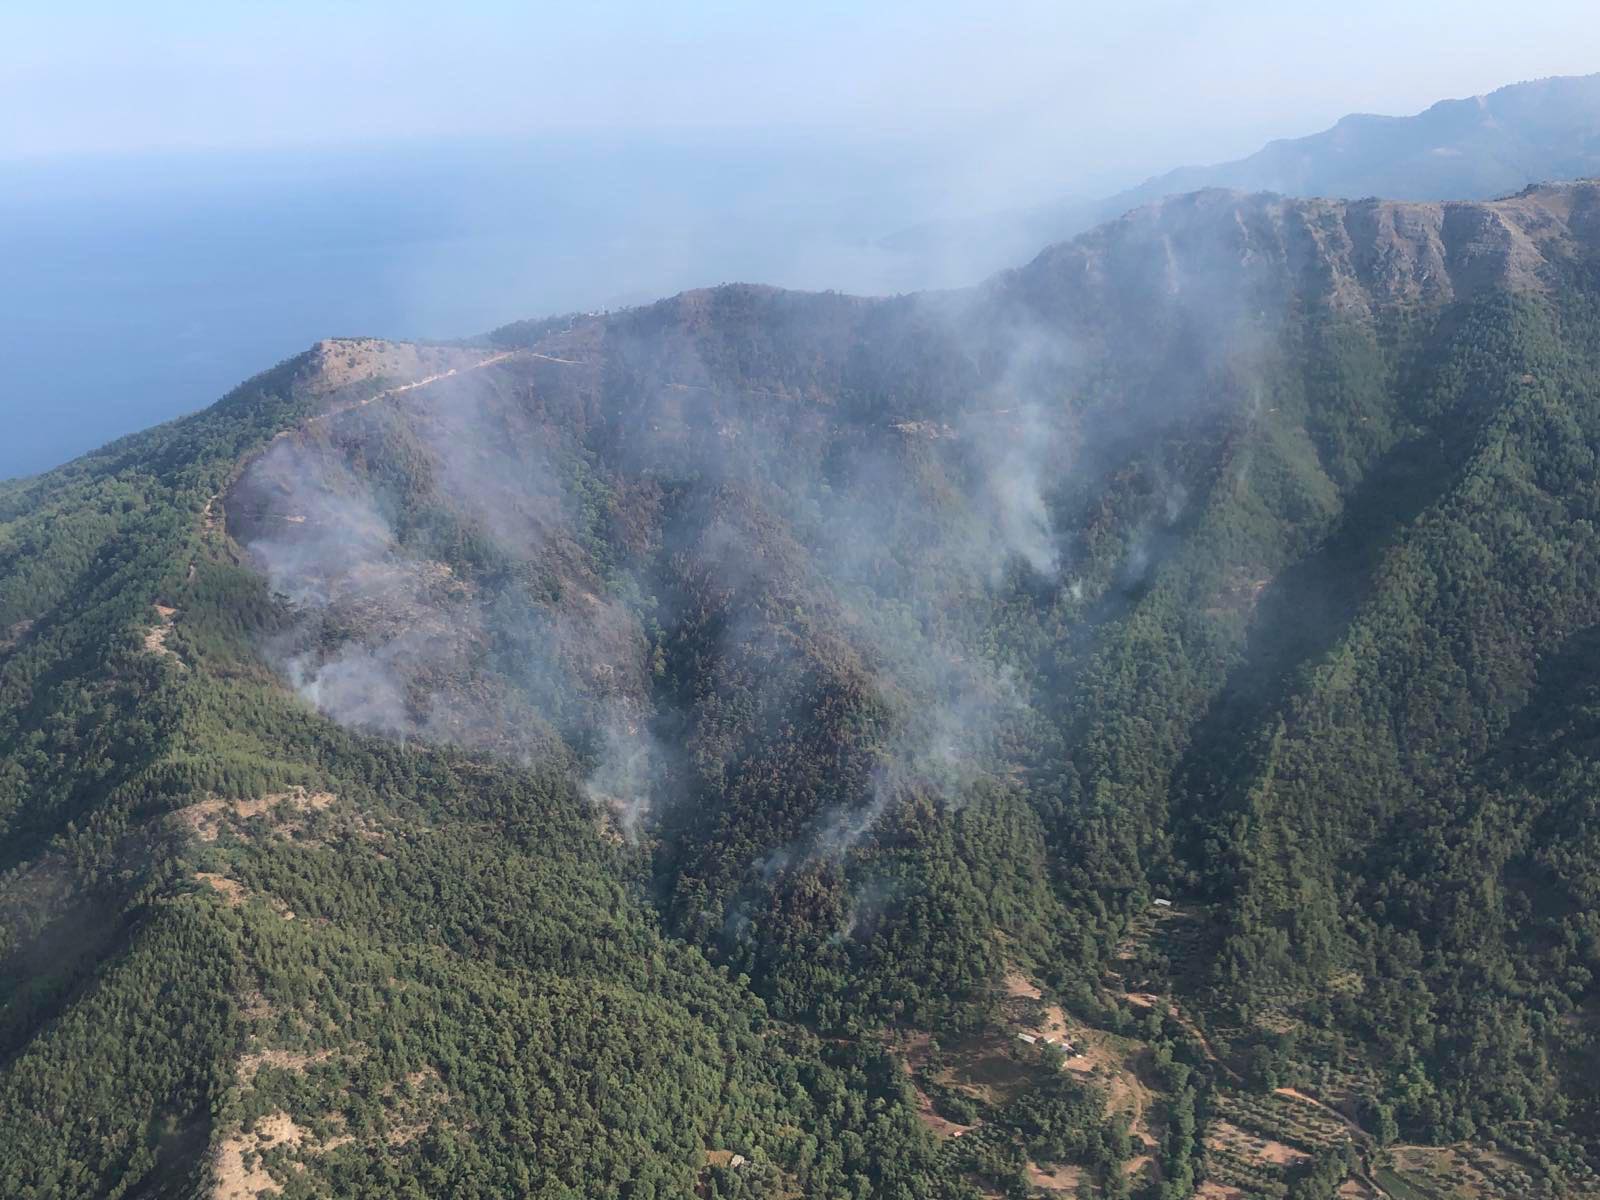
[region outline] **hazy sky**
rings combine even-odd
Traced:
[[[1321,6],[1272,0],[1146,0],[971,3],[954,0],[882,0],[734,3],[711,0],[521,4],[483,0],[291,0],[234,4],[224,0],[6,0],[0,13],[0,157],[566,132],[781,132],[946,146],[965,169],[989,167],[1011,187],[1062,177],[1061,159],[1073,160],[1086,187],[1187,163],[1244,154],[1268,137],[1309,133],[1351,110],[1402,113],[1525,78],[1600,70],[1600,19],[1593,0],[1543,0],[1520,4],[1474,0],[1353,0]]]
[[[1402,114],[1527,78],[1600,71],[1600,0],[1354,0],[1315,6],[1296,0],[987,0],[784,0],[565,0],[557,5],[465,0],[0,0],[0,361],[0,476],[39,469],[115,436],[206,404],[244,378],[330,334],[460,337],[521,317],[642,302],[680,289],[737,279],[880,293],[971,282],[1040,248],[986,243],[982,218],[1059,200],[1103,197],[1172,167],[1244,157],[1270,138],[1313,134],[1352,110]]]

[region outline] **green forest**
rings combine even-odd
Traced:
[[[733,285],[615,314],[525,323],[445,348],[457,372],[421,387],[365,343],[321,343],[195,414],[0,490],[0,1194],[9,1197],[963,1197],[1587,1197],[1600,1191],[1600,187],[1460,209],[1439,227],[1449,278],[1393,265],[1427,257],[1361,206],[1209,194],[1104,228],[966,293],[875,301]],[[1544,206],[1561,218],[1534,268],[1511,256],[1486,269],[1449,239]]]

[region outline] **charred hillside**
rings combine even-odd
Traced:
[[[151,1193],[235,1183],[379,1195],[403,1178],[466,1194],[955,1195],[1033,1190],[1187,1196],[1201,1180],[1252,1195],[1383,1194],[1395,1171],[1422,1187],[1431,1163],[1479,1173],[1484,1194],[1592,1193],[1598,886],[1586,672],[1600,572],[1600,185],[1573,183],[1484,204],[1303,201],[1209,190],[1144,208],[967,291],[877,299],[727,285],[623,312],[509,326],[467,346],[328,341],[204,412],[0,493],[0,770],[4,1143],[49,1143],[53,1161],[6,1158],[10,1190],[40,1196],[135,1177]]]

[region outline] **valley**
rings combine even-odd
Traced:
[[[966,291],[877,299],[729,284],[622,311],[516,324],[451,346],[330,338],[206,409],[0,491],[0,1137],[4,1195],[776,1197],[1504,1198],[1597,1196],[1595,747],[1600,579],[1600,185],[1539,186],[1492,204],[1318,201],[1207,190],[1142,209]]]

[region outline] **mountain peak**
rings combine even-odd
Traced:
[[[1073,240],[1050,247],[1019,274],[1052,279],[1052,285],[1089,294],[1111,287],[1143,304],[1157,307],[1202,293],[1218,303],[1248,302],[1267,307],[1292,295],[1346,313],[1368,313],[1396,305],[1451,302],[1497,288],[1518,292],[1543,291],[1563,264],[1600,254],[1600,184],[1590,181],[1533,185],[1496,201],[1305,200],[1273,193],[1211,188],[1155,200]],[[1087,309],[1108,301],[1103,297],[1082,302]]]
[[[1383,197],[1416,201],[1483,200],[1507,196],[1534,182],[1591,178],[1600,174],[1600,75],[1549,78],[1510,85],[1480,96],[1440,101],[1412,116],[1351,113],[1319,133],[1270,141],[1254,154],[1226,163],[1180,167],[1102,200],[1072,200],[965,224],[960,232],[964,263],[986,258],[997,269],[1042,245],[1061,241],[1127,211],[1172,195],[1185,195],[1215,187],[1307,197]]]

